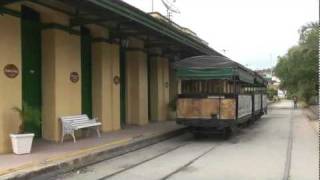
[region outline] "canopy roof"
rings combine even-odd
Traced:
[[[264,85],[264,79],[256,73],[240,64],[226,57],[220,56],[195,56],[193,57],[187,58],[179,61],[174,64],[174,67],[176,70],[177,77],[181,79],[228,79],[232,80],[234,77],[239,80],[245,83],[254,84],[259,84]]]
[[[176,24],[170,21],[167,22],[152,16],[120,0],[39,0],[28,0],[28,4],[37,4],[65,14],[70,17],[69,26],[66,27],[70,30],[78,29],[78,27],[94,24],[108,29],[109,33],[108,41],[115,42],[120,42],[120,40],[126,40],[131,37],[139,39],[145,42],[143,50],[147,51],[156,48],[161,48],[164,56],[172,58],[178,57],[181,58],[205,54],[210,55],[222,55],[196,36],[185,32]],[[19,12],[13,10],[9,8],[9,5],[13,3],[21,2],[21,0],[0,0],[0,13],[10,13],[19,16]]]
[[[175,67],[178,68],[191,68],[196,69],[215,68],[222,68],[226,67],[237,68],[241,68],[245,70],[250,71],[253,75],[253,72],[249,69],[234,61],[226,57],[222,56],[218,56],[202,55],[203,56],[198,56],[190,57],[186,58],[175,63]]]

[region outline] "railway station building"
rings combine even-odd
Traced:
[[[61,116],[86,114],[90,117],[97,117],[102,124],[101,131],[106,132],[119,130],[127,125],[144,125],[152,121],[164,121],[170,119],[168,103],[175,97],[177,92],[175,76],[169,64],[182,58],[200,55],[221,55],[210,47],[188,29],[183,28],[157,13],[146,13],[119,0],[0,0],[0,7],[0,153],[12,152],[9,134],[17,132],[19,128],[20,120],[19,114],[12,108],[27,106],[37,110],[40,114],[39,118],[31,119],[25,127],[27,131],[35,133],[38,138],[58,142],[61,137],[61,124],[59,119]]]

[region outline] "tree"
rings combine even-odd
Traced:
[[[298,45],[291,47],[288,51],[286,55],[278,57],[278,62],[275,68],[275,74],[279,77],[281,81],[280,88],[287,90],[289,96],[294,95],[309,103],[312,97],[317,96],[318,92],[318,61],[319,57],[318,53],[319,35],[319,23],[310,23],[301,27],[299,31],[300,37]]]

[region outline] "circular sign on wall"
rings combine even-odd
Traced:
[[[79,74],[76,72],[71,72],[70,75],[70,81],[74,83],[77,83],[79,80]]]
[[[9,64],[5,66],[4,69],[4,74],[9,78],[14,78],[18,76],[19,72],[19,70],[16,65],[12,64]]]
[[[115,76],[113,79],[114,84],[116,84],[116,85],[120,83],[120,77],[119,76]]]

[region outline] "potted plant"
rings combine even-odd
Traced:
[[[28,104],[23,104],[23,108],[16,107],[12,108],[15,111],[20,114],[20,119],[19,132],[11,134],[10,133],[10,137],[11,139],[13,152],[16,154],[26,154],[31,152],[31,150],[33,139],[35,135],[34,133],[29,133],[25,132],[25,128],[26,124],[30,125],[31,124],[38,125],[34,123],[38,122],[33,120],[40,118],[40,111],[37,109],[27,105]]]

